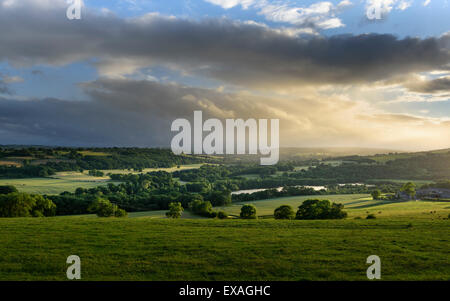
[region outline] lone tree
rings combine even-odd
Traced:
[[[414,183],[410,182],[406,183],[405,183],[400,190],[401,191],[407,194],[410,198],[414,198],[416,194],[416,185]]]
[[[342,219],[346,217],[347,213],[342,210],[344,206],[342,204],[332,203],[328,200],[309,199],[309,200],[304,201],[302,205],[300,205],[298,210],[296,214],[296,219],[304,220],[321,219]]]
[[[245,204],[247,205],[242,206],[241,210],[240,217],[244,219],[255,219],[257,218],[256,213],[256,208],[254,205],[250,204]]]
[[[371,197],[372,195],[373,200],[377,200],[381,199],[381,191],[379,190],[375,190],[371,192]]]
[[[291,206],[287,205],[283,205],[275,209],[274,214],[275,219],[294,219],[295,217],[295,213]]]
[[[181,203],[179,202],[173,202],[169,204],[169,210],[170,211],[166,212],[166,216],[170,218],[180,218],[184,210]]]

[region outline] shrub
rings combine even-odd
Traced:
[[[15,186],[11,185],[7,185],[5,186],[0,186],[0,194],[6,194],[13,193],[17,193],[18,191]]]
[[[166,212],[166,216],[170,218],[177,218],[181,217],[183,210],[184,210],[181,203],[179,202],[173,202],[169,204],[169,210],[170,211]]]
[[[366,219],[376,219],[376,216],[374,214],[371,214],[367,215]]]
[[[212,205],[209,201],[195,200],[190,203],[189,204],[189,208],[193,214],[206,217],[213,217]]]
[[[228,214],[227,213],[223,211],[219,211],[217,214],[217,217],[220,219],[226,219],[228,218]]]
[[[275,209],[274,214],[275,219],[294,219],[295,215],[295,214],[291,206],[287,205],[283,205]]]
[[[112,204],[109,200],[105,199],[98,198],[98,199],[91,203],[91,204],[88,209],[89,212],[95,213],[100,217],[123,217],[127,216],[126,211],[122,209],[118,208],[117,204]]]
[[[127,217],[128,215],[128,214],[124,209],[118,208],[117,209],[115,212],[115,217]]]
[[[56,205],[50,200],[40,195],[35,195],[24,193],[17,193],[13,193],[0,195],[0,217],[33,217],[54,216],[56,211]]]
[[[342,204],[332,203],[328,200],[309,199],[305,201],[304,200],[303,204],[298,207],[299,208],[296,214],[296,219],[306,220],[319,219],[342,219],[346,217],[347,213],[341,210],[345,207]]]
[[[371,197],[372,195],[373,200],[377,200],[381,199],[381,191],[379,190],[375,190],[371,192]]]
[[[242,206],[241,210],[240,217],[244,219],[255,219],[257,218],[256,213],[256,208],[255,206],[251,204],[247,204],[247,205]]]

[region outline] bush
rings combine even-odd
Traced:
[[[346,217],[347,213],[341,210],[345,207],[342,204],[332,203],[328,200],[309,199],[303,202],[304,203],[297,208],[299,208],[296,214],[296,219],[306,220],[319,219],[342,219]]]
[[[91,203],[92,204],[88,207],[89,212],[95,213],[100,217],[123,217],[127,216],[127,214],[125,210],[118,208],[118,206],[114,204],[112,204],[109,200],[105,199],[100,199],[100,198]]]
[[[124,209],[118,208],[117,209],[115,212],[115,217],[127,217],[128,215],[128,214]]]
[[[227,213],[223,211],[219,211],[217,214],[217,217],[220,219],[226,219],[228,218],[228,214]]]
[[[5,186],[0,186],[0,194],[6,194],[13,193],[17,193],[18,191],[15,186],[11,185],[7,185]]]
[[[56,212],[56,205],[50,200],[40,195],[35,195],[24,193],[17,193],[13,193],[0,195],[0,217],[33,217],[54,216]]]
[[[193,214],[206,217],[215,217],[214,213],[212,209],[212,205],[209,201],[195,200],[193,202],[189,203],[189,208]]]
[[[257,218],[256,213],[256,208],[255,206],[251,204],[247,204],[247,205],[242,206],[241,210],[240,217],[244,219],[255,219]]]
[[[371,214],[367,215],[366,219],[376,219],[376,218],[375,214]]]
[[[371,197],[372,195],[373,200],[377,200],[381,199],[381,191],[379,190],[375,190],[371,192]]]
[[[293,219],[295,218],[295,214],[291,206],[287,205],[283,205],[275,209],[274,214],[275,219]]]
[[[183,210],[184,210],[180,202],[173,202],[169,204],[169,210],[170,211],[166,212],[166,216],[170,218],[177,218],[181,217]]]

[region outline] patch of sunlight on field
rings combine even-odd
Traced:
[[[403,184],[402,183],[412,182],[420,186],[426,184],[434,183],[434,181],[428,180],[417,180],[399,179],[373,179],[372,182],[390,182]]]
[[[369,214],[374,214],[378,218],[396,218],[400,219],[404,218],[413,219],[442,219],[447,218],[450,213],[450,202],[419,201],[401,201],[397,202],[383,201],[370,201],[357,205],[353,205],[348,208],[349,217],[359,217],[364,218]]]
[[[91,151],[87,150],[89,151],[82,151],[78,152],[80,153],[84,156],[110,156],[111,154],[103,152],[97,152]]]
[[[362,218],[366,218],[368,214],[373,214],[378,218],[398,218],[402,219],[406,218],[419,219],[442,219],[447,218],[450,213],[450,202],[413,201],[405,202],[378,201],[365,194],[356,194],[352,195],[333,195],[311,196],[300,196],[279,198],[249,202],[235,203],[229,206],[215,207],[214,210],[222,210],[231,215],[238,216],[242,205],[247,204],[252,204],[256,207],[258,216],[271,216],[276,208],[282,205],[291,205],[295,212],[300,204],[307,199],[327,199],[333,202],[344,204],[344,209],[348,214],[348,219],[352,219],[357,217]]]
[[[96,177],[92,176],[88,174],[88,171],[84,171],[83,173],[79,172],[69,171],[67,172],[58,172],[54,175],[50,177],[52,178],[75,181],[92,182],[104,182],[110,180],[110,176]]]
[[[183,170],[194,169],[198,169],[203,165],[205,164],[201,163],[199,164],[193,164],[181,165],[180,165],[179,169],[177,166],[168,168],[148,168],[144,169],[141,171],[136,171],[132,169],[119,169],[101,170],[106,174],[110,173],[113,174],[130,174],[128,173],[135,174],[147,173],[149,172],[160,171],[173,172]]]
[[[230,206],[216,207],[213,209],[218,210],[223,210],[229,214],[234,215],[239,215],[242,205],[247,204],[253,204],[257,209],[257,215],[260,216],[273,215],[274,210],[278,207],[282,205],[290,205],[296,210],[298,206],[302,205],[302,202],[308,199],[327,199],[333,202],[341,203],[345,204],[357,201],[366,201],[372,198],[366,194],[349,194],[347,195],[322,195],[302,196],[286,197],[263,200],[247,202],[238,203],[234,203]]]
[[[55,195],[65,191],[74,192],[76,188],[80,187],[89,189],[110,183],[116,184],[121,183],[116,181],[104,181],[106,180],[99,181],[91,180],[93,181],[78,180],[59,178],[27,178],[25,179],[0,179],[0,185],[13,185],[21,192],[39,194]]]
[[[129,212],[128,215],[129,218],[144,218],[142,217],[149,218],[166,218],[166,214],[167,210],[158,210],[156,211],[135,212]],[[190,212],[186,210],[182,213],[181,219],[186,219],[208,219],[207,218],[194,215]]]

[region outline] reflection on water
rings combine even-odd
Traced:
[[[246,193],[250,194],[253,193],[261,191],[264,191],[273,188],[265,188],[261,189],[252,189],[235,191],[230,194],[235,195]],[[308,186],[298,185],[294,187],[301,187],[312,188],[317,191],[324,189],[326,190],[326,187],[324,186]],[[284,187],[279,187],[278,186],[277,191],[281,191],[283,188]]]

